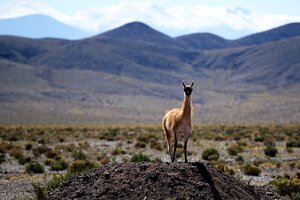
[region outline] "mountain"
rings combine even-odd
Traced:
[[[229,41],[212,34],[195,34],[176,38],[172,38],[140,22],[133,22],[108,32],[91,37],[78,40],[50,39],[51,38],[35,39],[7,36],[0,36],[0,107],[1,113],[6,113],[0,117],[0,123],[153,123],[157,123],[166,109],[173,107],[180,106],[182,98],[181,80],[188,81],[195,80],[196,84],[193,96],[195,122],[200,123],[250,123],[254,122],[281,123],[292,123],[299,122],[300,104],[300,76],[299,72],[300,62],[300,36],[297,36],[298,24],[293,24],[268,31],[268,35],[274,35],[272,40],[268,37],[256,45],[257,38],[264,38],[265,32],[248,38],[252,37],[251,44],[247,42],[243,46],[243,39]]]
[[[110,31],[108,31],[97,36],[94,37],[99,38],[104,38],[122,40],[131,40],[144,42],[151,43],[158,45],[171,46],[169,45],[176,46],[180,46],[180,43],[175,42],[171,37],[164,34],[156,30],[141,22],[131,22]]]
[[[182,36],[175,38],[176,40],[184,44],[187,48],[197,50],[201,50],[220,49],[234,47],[236,46],[233,41],[227,40],[223,38],[213,34],[209,33],[193,33],[195,34],[191,34]]]
[[[228,79],[237,81],[238,79],[244,82],[256,84],[260,84],[272,87],[285,86],[291,84],[300,83],[300,36],[286,39],[273,42],[269,42],[258,46],[243,47],[210,51],[206,51],[194,60],[193,66],[197,68],[207,68],[213,70],[221,69],[224,70],[230,70],[232,73]]]
[[[254,34],[235,40],[227,40],[223,38],[213,34],[207,33],[197,33],[193,34],[185,35],[175,38],[176,40],[181,42],[188,48],[196,50],[224,49],[226,48],[241,47],[246,46],[257,45],[289,38],[300,36],[300,23],[291,23],[286,25],[285,25],[266,31]]]
[[[276,41],[293,37],[300,36],[300,23],[291,23],[286,25],[285,25],[266,31],[247,36],[237,40],[236,41],[240,46],[249,45],[253,45],[262,44],[268,42]]]
[[[30,15],[17,18],[9,19],[0,19],[0,35],[12,35],[24,37],[41,38],[51,37],[54,38],[59,38],[78,39],[90,36],[90,34],[81,30],[75,28],[68,25],[62,23],[46,15],[34,14],[35,15]]]

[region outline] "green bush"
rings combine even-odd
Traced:
[[[25,149],[28,151],[32,149],[32,145],[33,144],[29,143],[25,145]]]
[[[47,193],[46,189],[44,185],[40,183],[32,183],[32,184],[36,198],[38,200],[47,200]]]
[[[258,136],[260,135],[256,136],[255,135],[254,141],[257,142],[263,142],[265,138],[264,136]]]
[[[236,144],[232,144],[226,149],[229,155],[233,156],[238,155],[238,153],[242,152],[243,150],[243,149],[240,145]]]
[[[29,157],[22,156],[17,159],[19,164],[23,165],[30,162],[31,160],[31,158]]]
[[[146,142],[142,141],[137,141],[137,143],[135,145],[136,148],[145,148],[147,144]]]
[[[73,152],[73,156],[74,160],[86,160],[86,156],[82,151],[81,149],[77,149]]]
[[[150,147],[151,149],[155,149],[159,151],[162,151],[162,145],[156,140],[152,140],[150,143]]]
[[[269,183],[274,186],[275,186],[276,191],[281,195],[287,195],[293,199],[299,199],[300,195],[300,171],[293,176],[290,176],[278,177]]]
[[[291,147],[300,148],[300,140],[295,140],[297,141],[291,141],[287,142],[286,147]]]
[[[45,145],[43,145],[32,149],[33,155],[37,157],[41,155],[42,154],[47,153],[45,152],[51,151],[51,149]]]
[[[258,167],[257,167],[252,164],[248,163],[244,165],[243,170],[245,175],[258,176],[260,175],[261,171]]]
[[[68,165],[64,160],[58,160],[60,161],[55,161],[51,163],[50,164],[51,168],[49,168],[53,171],[59,171],[67,169]]]
[[[236,157],[235,161],[240,165],[242,165],[244,162],[244,158],[240,155]]]
[[[43,165],[37,162],[31,162],[27,164],[26,168],[26,172],[29,173],[42,173],[44,172],[44,168]]]
[[[149,157],[146,155],[144,155],[141,153],[137,154],[135,154],[131,157],[130,161],[133,162],[145,162],[143,161],[147,162],[150,162],[151,161]]]
[[[294,151],[292,147],[286,147],[286,151],[289,153],[293,153]]]
[[[21,158],[23,156],[21,148],[19,146],[15,146],[9,150],[9,152],[10,156],[15,157],[17,159]]]
[[[275,157],[278,152],[278,151],[274,145],[267,145],[267,146],[264,150],[265,155],[273,157]]]
[[[74,174],[84,173],[91,170],[91,169],[96,168],[99,166],[94,162],[93,162],[86,160],[78,160],[73,163],[72,164],[69,168],[69,170],[68,168],[69,173]]]
[[[50,150],[46,152],[45,155],[47,158],[52,158],[52,159],[58,156],[58,153],[52,150]]]
[[[0,164],[4,162],[5,162],[5,154],[4,153],[0,153]]]
[[[215,148],[207,148],[209,149],[205,149],[202,154],[202,158],[205,160],[211,161],[214,160],[218,160],[220,156],[218,152]]]
[[[112,155],[116,156],[117,155],[126,154],[126,152],[119,147],[117,147],[112,151]]]

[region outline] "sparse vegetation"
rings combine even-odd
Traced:
[[[74,160],[86,160],[86,156],[82,151],[81,149],[77,149],[73,152],[73,156]]]
[[[86,160],[77,160],[71,165],[70,165],[69,169],[69,173],[73,174],[77,174],[84,173],[94,168],[98,167],[98,165],[94,162]]]
[[[244,162],[244,158],[240,155],[236,157],[235,161],[240,165],[242,165]]]
[[[36,161],[32,162],[31,162],[26,165],[26,172],[29,173],[42,173],[44,172],[44,168],[43,165],[38,162],[34,162]]]
[[[252,164],[248,163],[247,163],[243,166],[243,170],[245,174],[245,175],[258,176],[260,175],[261,171],[260,169]]]
[[[66,127],[29,127],[23,126],[22,128],[12,127],[0,127],[0,159],[1,167],[13,164],[22,169],[31,168],[27,172],[30,177],[34,177],[36,173],[32,163],[38,163],[42,166],[45,176],[52,176],[55,174],[65,174],[62,179],[60,175],[56,177],[50,185],[63,180],[67,174],[71,174],[70,169],[90,169],[88,162],[104,165],[110,162],[125,162],[129,161],[136,162],[150,161],[157,162],[166,161],[165,159],[168,155],[161,127],[157,126],[124,126],[117,127],[94,126],[80,127],[82,126]],[[291,170],[291,174],[300,169],[299,155],[300,149],[296,147],[299,140],[300,127],[297,125],[275,125],[269,126],[253,125],[249,126],[225,125],[199,126],[195,125],[190,140],[190,147],[189,156],[196,160],[206,159],[211,164],[225,172],[237,176],[241,175],[240,170],[249,175],[259,175],[259,172],[282,170]],[[272,150],[270,147],[270,153],[266,153],[267,157],[263,156],[269,144],[277,149],[276,159],[270,158],[272,154]],[[179,162],[183,161],[182,153],[183,151],[182,138],[178,144],[177,156]],[[18,135],[17,140],[13,140],[9,141],[10,134]],[[256,136],[260,136],[264,139],[255,142]],[[43,181],[43,187],[47,188],[46,181]],[[284,160],[285,157],[293,158],[293,160]],[[213,150],[207,150],[214,146]],[[198,153],[203,150],[203,154]],[[270,174],[267,178],[271,178]]]
[[[300,140],[294,140],[296,141],[291,141],[287,142],[286,146],[289,147],[300,148]]]
[[[220,156],[218,152],[215,148],[207,148],[209,149],[205,149],[202,154],[202,158],[205,160],[211,161],[214,160],[218,160]]]
[[[279,194],[283,196],[287,195],[293,200],[299,199],[300,197],[300,171],[293,176],[288,176],[290,175],[284,176],[280,176],[269,183],[274,186]]]
[[[54,171],[59,171],[67,169],[68,165],[64,160],[58,160],[60,161],[55,161],[51,163],[50,162],[51,170]]]
[[[0,166],[4,161],[5,163],[5,154],[4,153],[0,153]]]
[[[278,152],[277,147],[276,149],[275,145],[267,145],[265,149],[264,150],[265,155],[272,157],[275,157]]]
[[[226,149],[229,155],[234,156],[238,155],[239,153],[243,151],[243,149],[240,145],[236,144],[232,144]]]
[[[131,157],[130,161],[133,162],[149,162],[151,161],[149,157],[150,156],[145,155],[141,153],[137,154],[135,154]]]

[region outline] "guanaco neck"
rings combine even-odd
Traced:
[[[182,112],[183,118],[188,117],[186,118],[190,118],[192,113],[192,104],[191,95],[187,96],[188,95],[184,95],[184,97],[182,105],[182,109],[183,113]]]

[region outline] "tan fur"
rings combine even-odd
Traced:
[[[184,146],[185,162],[188,162],[186,153],[187,147],[187,143],[190,133],[192,129],[192,107],[191,96],[186,96],[185,94],[184,99],[181,108],[176,108],[171,110],[167,112],[166,113],[162,120],[162,126],[164,130],[170,156],[172,162],[176,161],[176,150],[179,136],[182,134],[184,137]],[[172,138],[173,140],[173,153],[172,150]]]

